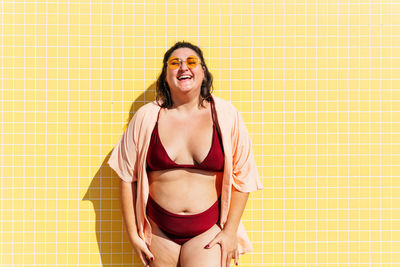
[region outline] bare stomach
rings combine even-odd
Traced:
[[[162,207],[168,211],[177,214],[189,215],[199,213],[206,210],[215,203],[221,193],[222,172],[213,172],[191,169],[171,169],[163,171],[148,172],[150,196]]]

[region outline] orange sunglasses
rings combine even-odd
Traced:
[[[180,67],[183,61],[186,65],[189,69],[192,69],[196,67],[199,63],[200,61],[198,57],[194,55],[190,55],[185,61],[177,57],[173,57],[168,60],[167,62],[168,66],[170,69],[174,70]]]

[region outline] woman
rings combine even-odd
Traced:
[[[240,220],[250,192],[262,188],[257,172],[251,146],[250,138],[243,121],[237,110],[228,102],[211,95],[212,77],[205,63],[202,52],[198,47],[187,42],[178,42],[165,53],[162,71],[156,83],[157,100],[143,106],[135,113],[126,130],[113,150],[108,163],[121,178],[121,207],[130,242],[144,265],[156,266],[229,266],[232,259],[238,264],[239,255],[251,250],[251,246]]]

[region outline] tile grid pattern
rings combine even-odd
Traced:
[[[324,266],[331,265],[374,266],[396,266],[400,264],[399,169],[399,115],[400,19],[400,3],[393,1],[238,1],[164,1],[154,0],[141,2],[113,1],[1,1],[1,111],[0,266],[66,266],[141,265],[133,255],[121,221],[118,197],[118,180],[105,164],[107,156],[123,131],[124,126],[134,110],[154,98],[154,83],[160,70],[163,53],[177,40],[192,41],[204,49],[207,62],[215,78],[215,94],[232,102],[241,112],[252,137],[254,152],[265,189],[252,194],[243,218],[255,251],[241,258],[241,266]]]

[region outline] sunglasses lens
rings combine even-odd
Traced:
[[[173,68],[173,70],[178,68],[180,66],[180,62],[178,58],[173,58],[168,61],[168,65],[172,70]]]
[[[187,58],[186,63],[188,67],[189,68],[191,69],[196,67],[198,63],[198,61],[199,61],[197,57],[193,56],[191,56]]]

